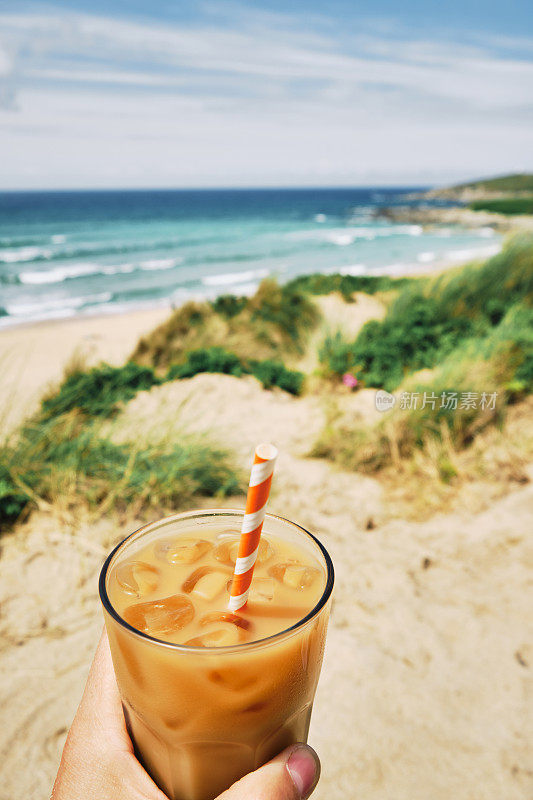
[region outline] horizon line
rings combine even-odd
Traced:
[[[374,184],[359,184],[303,185],[298,184],[292,185],[283,185],[215,186],[197,186],[167,187],[163,186],[107,187],[60,187],[56,188],[44,187],[31,187],[27,188],[15,187],[0,188],[0,194],[32,193],[105,192],[137,192],[146,191],[159,192],[196,191],[200,192],[205,191],[309,191],[325,190],[329,191],[363,189],[424,189],[435,188],[441,184],[426,183],[422,184],[408,183]],[[442,184],[443,187],[449,184]]]

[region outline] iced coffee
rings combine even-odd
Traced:
[[[235,613],[228,611],[229,592],[237,553],[242,513],[210,511],[179,515],[148,526],[127,539],[108,559],[101,575],[101,590],[114,665],[128,727],[140,760],[164,792],[174,800],[211,800],[243,775],[261,765],[291,743],[306,740],[314,694],[321,665],[333,578],[331,562],[323,546],[297,525],[267,514],[262,533],[248,604]]]

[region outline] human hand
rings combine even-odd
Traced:
[[[155,784],[135,756],[132,743],[127,732],[120,699],[115,679],[107,637],[104,631],[95,655],[82,699],[67,738],[52,795],[53,800],[167,800],[166,796]],[[288,748],[267,764],[244,777],[219,796],[218,800],[300,800],[309,796],[315,787],[320,774],[320,763],[315,752],[308,745],[298,744]]]

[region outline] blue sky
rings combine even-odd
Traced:
[[[149,2],[138,0],[70,0],[51,3],[0,2],[0,188],[37,188],[316,185],[406,185],[442,183],[511,171],[533,170],[533,15],[525,2],[369,2],[232,2]]]

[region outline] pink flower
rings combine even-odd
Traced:
[[[343,385],[347,386],[348,388],[352,389],[356,388],[358,384],[358,380],[353,374],[349,373],[345,373],[342,379]]]

